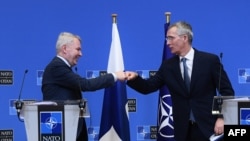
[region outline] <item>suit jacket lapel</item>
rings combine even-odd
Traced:
[[[203,59],[202,58],[200,55],[199,51],[195,50],[194,54],[193,65],[192,71],[191,74],[191,79],[190,88],[190,92],[191,92],[193,87],[194,87],[197,80],[198,78],[199,80],[200,68],[202,67],[199,67],[200,63],[199,64],[199,60]]]

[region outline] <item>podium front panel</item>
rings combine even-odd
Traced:
[[[221,111],[224,117],[224,124],[227,125],[238,125],[238,102],[233,100],[225,100],[223,103],[222,107],[222,111]]]
[[[78,105],[34,105],[30,104],[26,105],[24,103],[22,111],[22,115],[24,120],[27,138],[28,141],[42,141],[42,137],[45,138],[50,139],[54,138],[55,139],[60,137],[58,136],[53,136],[53,134],[58,135],[62,134],[62,140],[60,141],[71,141],[76,140],[77,128],[78,127],[79,113],[80,110]],[[57,130],[54,128],[58,125],[59,126],[63,126],[62,128],[58,127],[57,126]],[[60,128],[62,132],[62,133],[59,132]],[[50,117],[48,118],[46,120],[46,117]],[[61,118],[57,118],[60,117],[61,115]],[[61,124],[56,124],[59,123]],[[49,135],[51,134],[52,136]]]
[[[79,113],[80,109],[79,109],[78,105],[66,105],[64,106],[65,114],[65,141],[72,141],[76,140],[77,128],[78,127]]]
[[[242,125],[240,121],[241,120],[243,119],[244,120],[243,114],[241,113],[242,109],[250,109],[250,100],[247,98],[237,98],[233,99],[228,99],[223,101],[222,109],[221,113],[223,114],[224,118],[224,124],[227,125]],[[248,111],[249,113],[249,110]]]

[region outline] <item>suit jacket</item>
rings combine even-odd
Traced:
[[[57,57],[54,57],[51,62],[47,65],[43,74],[42,85],[43,100],[53,100],[58,101],[63,100],[75,100],[82,99],[82,95],[81,92],[84,91],[92,91],[107,87],[108,87],[114,84],[114,78],[112,74],[107,74],[96,78],[90,79],[88,79],[84,78],[73,72],[71,68],[61,59]],[[87,141],[88,137],[85,120],[83,118],[79,118],[77,133],[77,140],[82,140]]]
[[[114,78],[112,74],[103,75],[103,76],[91,79],[87,79],[80,76],[72,71],[72,70],[64,61],[57,57],[54,57],[52,61],[47,65],[43,74],[42,85],[43,100],[73,100],[82,99],[81,91],[93,91],[101,89],[110,86],[114,84]]]
[[[155,76],[146,80],[139,77],[133,80],[126,82],[130,87],[144,94],[148,94],[157,90],[165,84],[168,88],[172,97],[174,123],[175,139],[178,141],[185,141],[188,131],[189,118],[190,114],[190,110],[192,109],[195,119],[199,127],[203,133],[208,139],[214,132],[214,127],[217,117],[212,114],[212,109],[213,99],[217,94],[216,89],[220,87],[220,91],[221,95],[226,96],[234,96],[234,91],[230,81],[220,62],[219,57],[215,55],[208,53],[199,51],[195,49],[192,73],[191,78],[190,91],[189,93],[186,87],[181,74],[179,56],[175,56],[163,62],[160,67]],[[221,73],[219,72],[221,67]],[[221,82],[219,80],[221,76]]]

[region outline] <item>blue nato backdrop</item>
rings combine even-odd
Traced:
[[[250,0],[207,0],[205,1],[195,0],[93,0],[89,1],[85,0],[45,0],[41,1],[27,0],[14,0],[2,1],[0,2],[0,17],[1,21],[0,28],[0,69],[1,73],[0,78],[0,132],[6,134],[0,135],[0,139],[6,137],[6,135],[16,141],[27,141],[24,123],[19,121],[16,113],[14,101],[19,98],[23,100],[42,100],[41,83],[44,68],[55,55],[56,53],[55,47],[57,38],[60,32],[67,31],[80,35],[82,39],[82,49],[83,55],[77,64],[78,74],[88,78],[98,76],[103,71],[107,70],[110,48],[112,37],[112,14],[117,14],[117,24],[119,32],[122,49],[125,70],[132,70],[140,72],[144,78],[150,77],[150,72],[157,70],[162,61],[163,44],[165,39],[164,30],[164,25],[166,22],[165,12],[171,12],[170,23],[182,20],[189,22],[192,25],[194,34],[193,46],[197,49],[217,54],[223,53],[223,57],[222,62],[235,91],[236,96],[250,96],[250,65],[249,61],[250,21]],[[144,140],[155,140],[155,126],[157,126],[158,104],[159,92],[155,92],[149,95],[142,95],[127,86],[127,97],[130,102],[129,123],[131,141]],[[91,92],[84,92],[83,96],[88,102],[89,109],[91,116],[86,119],[88,130],[89,140],[98,140],[98,136],[100,128],[104,93],[104,89]],[[22,84],[24,74],[27,69],[28,71]]]

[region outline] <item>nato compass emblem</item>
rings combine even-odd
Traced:
[[[137,129],[137,140],[140,140],[151,139],[150,136],[150,126],[138,126]]]
[[[242,69],[238,69],[238,82],[241,83],[250,83],[250,69],[248,68],[240,68]]]
[[[240,108],[240,125],[250,125],[250,108]]]
[[[249,125],[250,125],[250,113],[248,116],[247,114],[246,120],[246,124]]]
[[[160,103],[158,109],[159,109],[158,125],[158,133],[161,137],[166,138],[173,138],[174,136],[174,129],[173,122],[172,107],[172,103],[170,94],[164,94],[160,99]]]
[[[48,117],[50,118],[47,118],[45,123],[46,127],[50,129],[51,130],[55,128],[56,128],[58,122],[57,122],[56,118],[52,117]]]
[[[62,112],[41,112],[40,115],[40,133],[45,134],[59,134],[63,133],[63,123],[62,125],[63,120],[62,115],[63,117]]]

